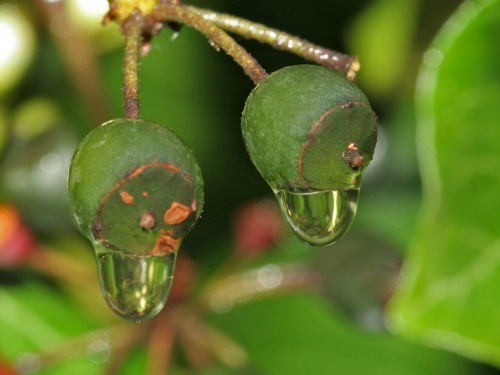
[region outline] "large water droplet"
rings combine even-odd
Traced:
[[[95,243],[95,247],[101,291],[105,300],[111,309],[121,317],[129,321],[138,322],[152,318],[162,310],[168,298],[172,284],[176,253],[170,253],[159,256],[147,254],[143,255],[110,248],[101,243]]]
[[[291,192],[284,190],[276,191],[276,195],[279,201],[283,215],[287,223],[297,237],[302,241],[310,245],[323,246],[331,244],[342,238],[348,230],[354,218],[356,212],[359,194],[359,189],[346,189],[344,190],[339,190],[299,193]]]

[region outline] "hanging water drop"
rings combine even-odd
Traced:
[[[281,207],[282,212],[285,220],[296,236],[302,241],[310,245],[323,246],[332,244],[344,236],[348,230],[354,219],[357,207],[359,194],[359,189],[345,189],[339,190],[299,193],[280,190],[275,192]]]
[[[183,239],[200,216],[203,206],[203,184],[199,168],[191,152],[175,134],[162,125],[138,119],[116,119],[97,127],[82,141],[73,158],[68,177],[68,192],[73,219],[78,228],[92,243],[95,251],[102,294],[110,308],[123,319],[136,322],[144,321],[157,315],[166,304],[172,286],[176,255]]]
[[[176,253],[164,253],[160,255],[143,254],[136,254],[122,250],[109,248],[102,243],[98,242],[94,244],[97,260],[98,272],[102,295],[110,308],[123,319],[134,322],[140,322],[151,318],[158,314],[166,304],[172,285],[176,257]]]

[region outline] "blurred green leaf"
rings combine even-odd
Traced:
[[[62,374],[75,373],[96,374],[100,373],[100,366],[88,359],[85,347],[75,353],[67,346],[63,346],[67,340],[94,330],[95,326],[60,294],[40,284],[29,284],[23,286],[4,288],[0,288],[0,351],[5,358],[17,362],[18,366],[30,366],[29,362],[40,361],[44,365],[43,353],[49,350],[55,350],[54,354],[44,357],[51,362],[47,369],[42,368],[41,374]],[[40,353],[42,360],[34,353]],[[54,359],[60,354],[61,360]]]
[[[393,302],[391,320],[393,327],[402,334],[419,338],[430,344],[454,350],[474,358],[500,365],[500,308],[496,299],[500,291],[500,244],[499,239],[500,201],[498,197],[500,189],[500,133],[498,129],[500,114],[500,0],[465,2],[445,25],[433,44],[424,56],[424,63],[419,77],[418,102],[420,162],[424,181],[424,204],[418,229],[411,246],[401,289]]]
[[[407,343],[385,334],[379,335],[367,334],[353,327],[330,310],[320,300],[313,296],[296,294],[272,299],[266,299],[238,306],[228,313],[215,316],[213,321],[246,349],[253,365],[264,374],[275,375],[313,374],[318,375],[326,374],[359,375],[363,374],[379,375],[396,374],[400,375],[437,374],[475,374],[475,367],[470,363],[454,355]]]

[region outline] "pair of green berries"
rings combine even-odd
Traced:
[[[261,81],[248,97],[242,117],[242,131],[247,148],[253,162],[279,198],[287,222],[300,239],[313,244],[322,245],[334,242],[346,232],[354,215],[362,172],[372,158],[376,142],[376,118],[365,96],[357,86],[336,72],[318,66],[299,65],[281,69]],[[74,221],[81,232],[95,244],[100,244],[109,250],[125,250],[134,254],[164,255],[175,254],[183,238],[201,215],[203,204],[203,182],[200,170],[192,153],[178,137],[165,126],[138,119],[116,119],[99,126],[82,141],[73,158],[70,169],[68,183],[70,205]]]

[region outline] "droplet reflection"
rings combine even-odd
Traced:
[[[16,367],[17,371],[21,374],[34,374],[40,371],[41,366],[41,362],[40,358],[37,354],[26,352],[18,357],[16,363]]]
[[[129,321],[138,322],[152,318],[162,310],[168,298],[172,284],[176,257],[174,253],[165,254],[160,256],[136,254],[121,250],[112,249],[96,242],[95,246],[100,284],[103,296],[110,308],[122,318]]]
[[[344,190],[338,190],[302,193],[294,193],[284,190],[277,191],[276,194],[285,220],[296,236],[302,241],[310,245],[323,246],[332,244],[344,236],[348,230],[354,218],[357,208],[359,193],[359,189],[346,189]]]
[[[102,331],[96,331],[88,335],[87,340],[87,356],[90,361],[94,363],[104,363],[109,359],[111,352],[110,348],[109,337],[106,332]]]

